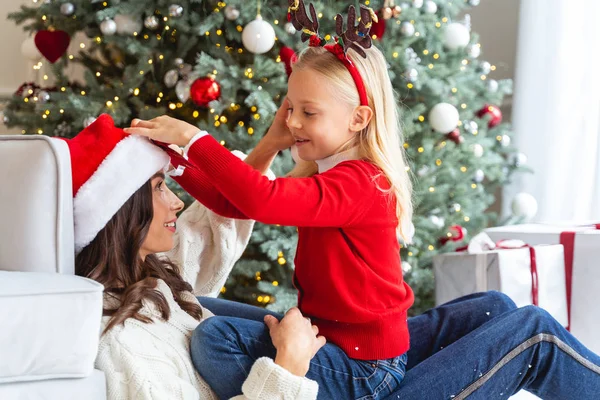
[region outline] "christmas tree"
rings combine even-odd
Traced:
[[[213,134],[228,148],[249,151],[266,131],[285,93],[290,61],[305,45],[291,23],[287,22],[288,3],[284,0],[239,1],[189,0],[37,0],[8,16],[32,35],[23,45],[23,54],[34,62],[33,67],[45,72],[42,83],[23,83],[11,100],[4,115],[7,125],[20,127],[23,133],[72,136],[102,113],[110,113],[118,124],[126,127],[134,116],[146,119],[165,114],[191,122]],[[402,246],[404,276],[416,293],[415,314],[433,305],[432,256],[453,249],[496,219],[487,209],[494,201],[495,189],[507,183],[514,172],[522,168],[523,158],[510,145],[510,125],[503,123],[499,105],[511,89],[511,82],[492,80],[493,66],[480,58],[481,47],[466,18],[458,17],[465,8],[477,5],[478,0],[415,0],[395,4],[392,0],[361,2],[375,10],[378,18],[370,33],[389,61],[389,71],[402,111],[404,143],[414,177],[415,191],[414,242]],[[247,251],[236,266],[222,292],[223,296],[283,311],[295,303],[296,293],[291,284],[296,228],[257,224]],[[345,12],[350,2],[314,1],[322,36],[333,42],[335,34],[334,15]],[[278,156],[272,169],[280,176],[291,169],[293,162],[287,151]],[[64,70],[74,63],[84,68],[84,80],[74,81]]]

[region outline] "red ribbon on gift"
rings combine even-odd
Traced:
[[[568,322],[567,330],[570,330],[571,316],[571,307],[572,285],[573,262],[574,258],[575,240],[576,232],[570,231],[565,231],[560,234],[560,243],[564,246],[564,251],[565,273],[567,302]],[[590,227],[593,229],[600,230],[600,224],[596,224]]]
[[[501,240],[496,243],[496,249],[507,249],[524,248],[528,248],[530,253],[530,268],[532,279],[532,304],[538,307],[539,303],[539,279],[537,267],[537,260],[535,250],[531,245],[525,244],[519,247],[515,247],[503,245],[504,242],[507,242],[505,240]]]

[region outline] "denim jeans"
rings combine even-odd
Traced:
[[[532,306],[517,309],[508,297],[495,291],[467,296],[435,308],[421,315],[408,320],[411,342],[405,376],[400,385],[391,393],[382,390],[373,398],[410,400],[465,399],[505,399],[521,389],[526,389],[544,399],[600,399],[600,358],[587,349],[543,310]],[[192,338],[191,347],[192,358],[199,372],[221,398],[241,392],[241,385],[257,354],[274,357],[275,352],[263,343],[271,344],[266,327],[253,332],[240,329],[233,318],[219,317],[210,319],[199,325]],[[352,382],[347,379],[332,382],[320,362],[327,361],[337,372],[346,367],[341,355],[323,348],[312,361],[308,376],[319,383],[319,399],[348,399],[357,398]],[[258,308],[216,299],[200,298],[201,303],[217,315],[250,319],[260,322],[267,311]],[[253,350],[253,346],[261,347],[266,354]]]

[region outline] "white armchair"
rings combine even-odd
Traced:
[[[99,283],[74,275],[74,254],[71,169],[69,149],[63,141],[42,136],[0,136],[0,246],[0,400],[27,399],[62,400],[75,399],[106,400],[106,387],[104,373],[94,369],[100,331],[103,287]]]

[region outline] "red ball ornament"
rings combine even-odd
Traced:
[[[501,123],[502,119],[502,112],[497,106],[486,104],[482,109],[477,112],[477,117],[482,118],[487,115],[491,116],[488,123],[488,128],[492,128],[496,126]]]
[[[70,36],[65,31],[57,30],[53,31],[43,30],[37,32],[34,38],[34,42],[37,48],[44,57],[51,63],[55,62],[66,52],[70,42]]]
[[[440,239],[441,244],[443,245],[450,241],[454,242],[458,242],[462,241],[466,237],[467,231],[465,228],[459,225],[453,225],[449,227],[447,236]]]
[[[292,72],[292,64],[294,64],[297,60],[297,56],[295,52],[292,48],[285,46],[283,46],[280,50],[280,51],[279,55],[281,60],[284,64],[287,75],[289,77]]]
[[[459,145],[464,141],[464,137],[461,134],[458,128],[454,130],[446,135],[447,139],[452,141],[458,145]]]
[[[194,103],[199,106],[203,107],[207,107],[210,102],[219,99],[221,95],[221,88],[218,82],[211,78],[207,77],[203,77],[195,80],[192,85],[190,89],[190,95]]]
[[[370,29],[369,34],[379,40],[381,40],[383,37],[385,33],[386,29],[386,19],[383,18],[381,10],[377,12],[378,21],[376,22],[372,22],[372,25]]]

